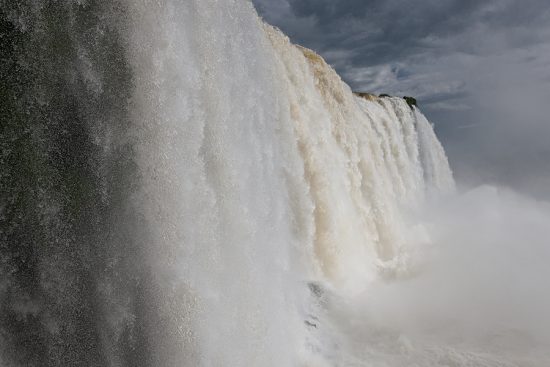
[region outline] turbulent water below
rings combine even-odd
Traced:
[[[0,366],[380,366],[547,366],[549,296],[544,281],[550,211],[546,204],[531,202],[512,193],[487,186],[459,196],[443,149],[422,112],[396,97],[356,96],[323,59],[308,49],[293,45],[280,31],[262,22],[248,0],[70,1],[2,1],[0,11],[0,78]]]

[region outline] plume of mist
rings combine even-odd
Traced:
[[[429,235],[429,240],[416,247],[417,253],[411,257],[414,269],[409,277],[379,281],[351,300],[334,303],[331,313],[346,335],[352,335],[356,345],[353,354],[399,367],[409,360],[424,366],[440,365],[437,358],[442,358],[452,365],[513,366],[545,366],[550,357],[544,352],[550,345],[550,293],[548,260],[550,256],[550,203],[536,200],[509,190],[492,186],[481,186],[465,193],[451,196],[425,207],[421,225]]]

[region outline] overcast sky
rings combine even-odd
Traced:
[[[550,0],[253,0],[261,16],[269,23],[279,27],[295,42],[313,49],[322,55],[354,90],[417,97],[422,110],[435,125],[438,133],[445,146],[458,179],[468,184],[495,183],[507,185],[545,197],[550,197],[550,117],[546,111],[550,105]]]

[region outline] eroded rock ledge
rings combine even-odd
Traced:
[[[385,94],[376,95],[371,93],[365,92],[355,92],[354,90],[353,94],[357,96],[372,101],[377,101],[381,99],[382,98],[392,97],[391,95]],[[405,96],[401,98],[403,98],[412,109],[414,105],[415,106],[419,106],[417,105],[417,101],[414,97],[406,96]]]

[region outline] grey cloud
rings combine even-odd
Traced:
[[[542,0],[496,0],[492,1],[462,0],[428,0],[413,2],[406,0],[256,0],[257,7],[268,22],[277,25],[295,41],[319,52],[346,77],[346,68],[350,69],[397,63],[403,65],[397,78],[404,79],[418,63],[434,61],[437,57],[458,54],[481,56],[501,53],[503,49],[522,48],[545,41],[549,29],[550,11]],[[350,51],[345,63],[333,56]],[[358,84],[354,79],[348,79],[349,84]]]
[[[460,180],[474,184],[485,181],[509,184],[550,198],[550,187],[540,187],[536,182],[549,183],[550,167],[540,162],[550,161],[550,118],[546,112],[546,101],[550,100],[550,3],[546,0],[371,0],[253,0],[260,14],[270,23],[279,27],[295,42],[316,50],[335,68],[346,82],[355,90],[414,96],[418,98],[421,108],[436,125],[436,129],[448,152],[455,172]]]

